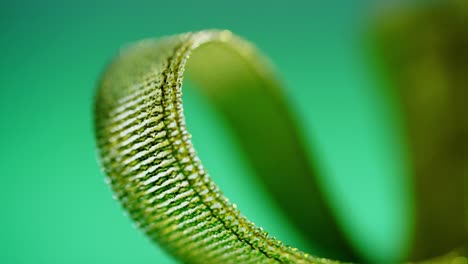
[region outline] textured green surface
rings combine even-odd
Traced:
[[[193,51],[193,74],[220,103],[238,124],[251,131],[258,128],[254,122],[261,122],[265,117],[269,135],[265,137],[263,129],[256,138],[254,133],[247,135],[257,140],[249,143],[256,156],[264,159],[264,173],[281,181],[288,176],[291,188],[298,188],[293,182],[301,180],[297,168],[301,161],[301,153],[289,148],[301,145],[289,143],[288,132],[293,130],[282,107],[279,91],[267,67],[260,63],[252,47],[235,37],[228,31],[208,31],[155,40],[143,41],[126,50],[111,64],[101,80],[96,102],[96,130],[100,154],[104,169],[117,196],[141,229],[184,262],[195,263],[253,263],[286,262],[297,263],[322,261],[282,244],[242,216],[235,206],[226,199],[206,172],[193,148],[190,135],[186,128],[182,102],[182,84],[186,63]],[[299,208],[307,212],[327,212],[320,207],[323,202],[309,209],[298,203]],[[333,229],[328,229],[322,224],[323,237],[335,237]],[[269,158],[278,158],[283,164],[275,168]],[[254,99],[259,108],[252,108],[247,97]],[[244,116],[250,112],[241,112],[239,106],[251,111],[252,119]],[[331,217],[318,214],[311,219],[322,217],[331,222]],[[273,171],[282,168],[285,172],[274,175]],[[313,197],[299,197],[305,200],[318,200]],[[287,195],[291,200],[295,199],[291,191]],[[301,190],[296,193],[308,194],[306,190]],[[277,114],[269,116],[279,106]],[[269,98],[262,104],[261,98]],[[261,112],[258,116],[252,112]],[[262,137],[268,140],[260,142]],[[270,100],[273,104],[268,108]]]
[[[117,196],[139,228],[184,263],[324,263],[330,260],[317,258],[285,245],[242,216],[235,205],[229,202],[205,170],[192,144],[191,136],[186,127],[182,97],[184,75],[191,77],[201,91],[218,106],[231,122],[259,175],[268,183],[292,218],[311,237],[318,238],[324,252],[336,250],[338,259],[357,260],[352,249],[338,227],[318,188],[317,175],[303,155],[302,142],[285,104],[280,86],[265,61],[250,44],[234,36],[228,31],[203,31],[158,39],[142,41],[121,52],[104,73],[96,96],[96,133],[102,165]],[[416,222],[408,256],[418,259],[440,255],[463,245],[466,237],[464,197],[466,171],[461,167],[450,174],[451,180],[441,178],[442,174],[436,170],[412,173],[415,181]],[[421,155],[418,151],[438,149],[431,140],[418,146],[421,135],[426,135],[422,125],[416,127],[408,125],[410,134],[419,136],[415,139],[410,136],[412,160],[418,169],[419,162],[428,160],[427,155]],[[419,98],[408,95],[400,95],[403,107],[411,107],[405,120],[420,122],[420,117],[413,116],[427,112],[429,108],[420,109]],[[458,121],[459,127],[448,127],[442,135],[448,140],[457,139],[456,135],[464,130],[465,118]],[[441,207],[426,195],[443,190],[446,205]],[[433,261],[440,263],[467,261],[455,253]],[[427,207],[434,214],[448,217],[445,223],[426,213]],[[451,155],[446,151],[440,151],[440,158],[447,156],[466,160],[464,155]],[[435,109],[430,117],[444,113],[444,109]],[[436,124],[435,120],[429,119],[423,124]],[[444,190],[441,184],[448,184],[449,190]],[[447,223],[455,232],[447,232]],[[453,86],[441,88],[452,92]],[[442,235],[442,243],[434,243]],[[424,104],[434,105],[433,99]],[[424,181],[424,185],[417,185],[418,180]],[[459,117],[463,112],[453,114]],[[411,28],[411,23],[403,28]],[[432,236],[437,239],[424,239]]]
[[[303,130],[308,152],[314,145],[324,173],[323,185],[353,244],[374,262],[402,255],[408,235],[407,212],[407,178],[399,167],[400,153],[393,116],[384,98],[376,92],[382,87],[382,79],[375,78],[375,71],[367,62],[361,45],[362,33],[369,25],[368,16],[376,12],[374,0],[286,1],[214,1],[210,0],[188,1],[107,0],[57,1],[18,0],[14,1],[0,1],[1,50],[0,69],[1,172],[2,188],[0,195],[3,205],[0,229],[0,263],[174,263],[173,259],[133,228],[132,223],[115,201],[98,168],[92,122],[92,104],[97,80],[109,59],[125,44],[144,38],[210,28],[227,28],[250,40],[273,60],[285,84],[285,91]],[[296,229],[256,179],[235,142],[227,133],[223,123],[213,117],[216,113],[195,99],[195,95],[187,90],[184,96],[187,120],[196,148],[215,181],[227,196],[241,208],[244,214],[283,241],[317,255],[323,254]]]

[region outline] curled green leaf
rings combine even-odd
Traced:
[[[357,255],[334,218],[315,179],[315,166],[309,162],[304,151],[301,136],[285,101],[281,86],[267,61],[251,44],[227,31],[210,30],[142,41],[122,51],[103,74],[96,97],[95,116],[96,135],[102,166],[117,197],[139,228],[183,263],[339,263],[332,260],[316,257],[286,245],[249,221],[222,193],[206,172],[191,142],[191,136],[186,126],[182,98],[184,76],[191,78],[211,101],[218,106],[232,124],[257,172],[269,186],[295,223],[310,237],[317,237],[325,250],[336,250],[335,259],[359,260]],[[405,61],[408,50],[385,46],[398,41],[385,39],[405,32],[398,28],[389,27],[384,29],[382,50],[398,51],[385,64],[397,69],[392,76],[402,89],[395,92],[405,116],[415,189],[415,233],[409,258],[419,259],[432,255],[439,255],[465,244],[468,232],[466,203],[467,171],[466,139],[468,128],[465,106],[467,101],[466,78],[467,62],[438,51],[460,49],[460,36],[466,45],[466,31],[449,31],[448,45],[427,51],[423,50],[416,60]],[[466,258],[460,256],[461,252],[433,260],[438,263],[467,263]],[[421,71],[431,71],[438,82],[424,83],[426,74]],[[425,87],[432,93],[438,92],[437,97],[422,97],[428,90],[421,92],[420,87]],[[421,72],[407,72],[401,69],[406,65]],[[438,133],[427,133],[446,121]],[[445,201],[434,199],[435,194],[444,196]],[[451,178],[440,177],[447,172]],[[448,227],[442,229],[444,218]],[[461,148],[453,148],[457,141]]]

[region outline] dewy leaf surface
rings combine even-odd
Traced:
[[[327,249],[333,249],[340,253],[337,257],[347,259],[356,259],[355,253],[335,221],[314,179],[314,166],[307,161],[299,134],[283,98],[281,87],[268,63],[255,49],[252,45],[227,31],[212,30],[178,35],[160,39],[142,41],[122,51],[103,74],[96,97],[95,116],[96,135],[102,166],[117,197],[140,229],[181,261],[185,263],[339,263],[332,260],[316,257],[284,244],[245,218],[236,207],[221,192],[206,171],[193,147],[184,117],[182,97],[182,86],[184,75],[188,75],[222,111],[235,128],[249,157],[256,165],[256,169],[273,188],[294,221],[310,236],[317,237]],[[436,260],[440,262],[466,263],[466,259],[455,254]]]

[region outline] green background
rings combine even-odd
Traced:
[[[384,1],[357,0],[349,1],[140,1],[19,1],[0,2],[0,73],[1,172],[0,263],[174,263],[172,259],[137,230],[112,196],[98,165],[93,132],[93,96],[99,75],[112,57],[124,45],[140,39],[211,28],[229,29],[255,43],[274,63],[286,87],[286,92],[310,145],[318,146],[314,151],[324,173],[322,183],[340,221],[360,251],[372,260],[392,259],[404,253],[409,228],[408,184],[404,176],[397,122],[381,89],[385,86],[371,62],[365,40],[372,14],[376,14]],[[216,112],[203,104],[203,99],[190,91],[185,96],[189,128],[194,133],[194,143],[210,173],[232,201],[238,204],[243,213],[275,235],[288,243],[317,254],[312,243],[307,242],[275,205],[251,171],[232,135]]]

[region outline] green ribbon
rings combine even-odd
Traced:
[[[182,99],[182,82],[186,75],[229,120],[257,173],[270,188],[290,217],[308,237],[316,238],[330,258],[357,261],[359,257],[342,231],[327,204],[317,181],[315,166],[308,161],[302,138],[289,111],[279,82],[270,65],[251,44],[227,31],[212,30],[142,41],[122,51],[103,74],[96,97],[95,116],[96,138],[103,168],[115,193],[138,227],[183,263],[333,263],[334,261],[313,256],[286,245],[246,219],[222,193],[208,175],[194,149],[185,122]],[[438,69],[438,61],[420,66],[438,73],[444,72],[442,80],[456,80],[455,84],[446,85],[417,83],[425,78],[405,71],[419,66],[410,64],[397,54],[384,63],[392,66],[397,65],[405,69],[394,72],[392,76],[403,88],[394,93],[405,115],[415,194],[415,212],[413,241],[408,258],[417,260],[446,253],[467,243],[467,226],[466,192],[468,168],[467,141],[468,122],[465,109],[468,97],[466,83],[467,61],[460,62],[455,72]],[[465,261],[457,252],[437,260],[441,262]],[[427,53],[423,51],[421,57],[411,61],[418,64]],[[442,66],[448,69],[454,64],[449,60]],[[382,36],[392,36],[395,32],[390,30]],[[424,96],[437,92],[437,97]]]

